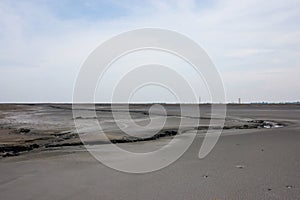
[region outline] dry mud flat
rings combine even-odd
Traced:
[[[74,146],[78,146],[83,145],[78,135],[74,125],[74,119],[72,114],[71,105],[65,104],[37,104],[25,105],[3,104],[0,107],[0,156],[5,157],[14,156],[34,150],[50,150],[55,147]],[[97,114],[97,119],[110,141],[105,138],[96,138],[90,141],[89,144],[106,144],[110,142],[114,143],[124,143],[148,141],[170,136],[174,136],[178,134],[178,129],[182,116],[180,116],[180,109],[179,105],[165,105],[167,109],[167,119],[165,124],[161,131],[153,135],[150,134],[151,130],[139,131],[137,134],[144,137],[131,136],[124,133],[117,125],[117,121],[113,118],[110,105],[101,105],[96,106]],[[223,129],[250,129],[273,128],[284,126],[283,122],[275,122],[264,120],[260,120],[227,116]],[[200,123],[195,126],[195,124],[184,124],[185,127],[182,133],[197,130],[203,136],[208,128],[217,129],[223,128],[209,123],[210,119],[209,105],[202,105],[202,111]],[[130,112],[132,118],[135,122],[140,124],[149,122],[149,115],[148,111],[149,105],[132,105]],[[82,128],[81,132],[88,134],[97,132],[97,126],[90,122],[90,118],[83,115],[75,118],[82,121],[86,125]],[[114,112],[122,116],[125,106],[120,104]],[[122,124],[126,126],[129,132],[135,132],[134,128],[130,128],[130,123],[122,119]],[[85,115],[89,112],[90,106],[86,105],[79,106],[84,112]],[[166,116],[161,116],[158,111],[154,119],[159,120]],[[196,120],[193,116],[184,116],[190,121]],[[193,105],[185,105],[192,108]]]
[[[48,148],[41,146],[27,153],[22,153],[18,156],[5,157],[0,160],[0,199],[173,199],[295,199],[299,199],[300,193],[300,160],[299,156],[300,148],[300,109],[298,105],[229,105],[227,110],[228,116],[225,126],[229,127],[223,133],[217,144],[209,155],[203,159],[197,159],[198,152],[203,140],[201,132],[192,145],[178,161],[163,169],[155,172],[139,175],[122,173],[109,168],[101,164],[80,146],[67,146]],[[1,131],[8,135],[10,130],[13,139],[1,140],[3,145],[19,144],[28,137],[35,137],[33,133],[45,134],[38,137],[45,137],[54,133],[69,132],[73,133],[74,127],[72,118],[68,106],[64,105],[54,108],[50,105],[42,105],[36,110],[37,106],[20,105],[19,109],[12,106],[8,110],[13,109],[20,115],[25,112],[25,116],[19,117],[14,117],[6,110],[2,108],[1,117],[2,122],[16,122],[13,126],[3,123]],[[134,149],[140,147],[147,148],[147,144],[154,143],[158,146],[163,144],[163,141],[171,138],[163,137],[156,140],[141,142],[120,143],[121,147]],[[268,128],[269,124],[264,124],[265,128],[257,127],[249,127],[258,120],[281,123],[286,126],[279,128]],[[168,110],[171,120],[167,129],[176,127],[177,108],[170,106]],[[99,120],[110,120],[109,108],[99,107]],[[147,108],[135,107],[132,117],[138,119],[145,116]],[[205,129],[207,125],[206,112],[210,109],[203,105],[203,123],[197,127],[187,127],[191,129]],[[107,130],[116,130],[109,133],[114,137],[119,136],[120,132],[114,128],[114,124],[108,123]],[[32,122],[33,115],[41,119],[37,124],[46,124],[41,127]],[[21,128],[31,130],[26,133],[13,133]],[[46,144],[58,135],[42,140]],[[58,140],[52,143],[61,143],[75,138]],[[112,162],[117,161],[125,158],[113,157]],[[98,146],[106,151],[106,144],[102,144]],[[17,140],[16,134],[24,138]],[[47,132],[38,130],[52,130]],[[49,122],[53,121],[53,125]]]

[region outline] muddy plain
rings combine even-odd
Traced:
[[[199,159],[197,155],[206,131],[209,126],[216,129],[220,127],[209,124],[211,119],[210,112],[210,105],[200,105],[200,123],[195,127],[194,123],[185,125],[185,132],[197,131],[196,138],[191,146],[180,159],[162,170],[141,175],[122,173],[104,166],[86,151],[76,129],[71,105],[61,104],[1,104],[0,109],[0,155],[0,199],[7,199],[123,199],[298,199],[300,195],[300,134],[300,105],[227,105],[227,114],[223,131],[217,144],[209,155],[203,159]],[[181,116],[177,105],[165,105],[167,112],[167,120],[164,126],[158,133],[149,134],[149,129],[138,133],[144,137],[130,136],[124,134],[114,119],[109,105],[96,105],[97,119],[102,126],[107,138],[97,138],[91,143],[106,151],[106,146],[111,142],[116,144],[125,149],[147,149],[147,145],[162,146],[175,135],[180,134],[177,130],[181,119],[186,118],[191,122],[195,116]],[[132,119],[141,124],[149,122],[149,105],[131,105],[129,112]],[[91,124],[87,123],[85,127],[79,127],[80,131],[88,134],[97,131]],[[116,111],[122,116],[124,108],[121,104]],[[76,120],[89,121],[83,116],[77,116]],[[154,112],[156,119],[160,120],[161,115]],[[114,157],[112,161],[117,160],[122,158]],[[128,126],[129,131],[136,131]],[[127,124],[126,120],[121,123]]]

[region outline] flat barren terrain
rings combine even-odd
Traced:
[[[141,131],[133,135],[141,134],[141,138],[123,133],[113,116],[109,105],[96,105],[96,119],[100,123],[107,138],[96,138],[89,143],[112,155],[107,146],[111,141],[122,148],[131,150],[146,149],[154,145],[159,148],[171,140],[174,135],[197,132],[197,136],[193,143],[180,159],[169,166],[158,171],[139,175],[123,173],[109,168],[102,164],[86,151],[75,128],[71,105],[55,104],[34,104],[30,105],[2,104],[0,108],[0,172],[0,199],[150,199],[298,199],[300,195],[300,134],[300,105],[228,105],[224,129],[218,142],[210,154],[203,159],[198,159],[198,152],[208,127],[216,129],[221,128],[209,123],[211,119],[210,112],[210,105],[200,105],[201,114],[200,121],[197,125],[187,123],[181,133],[177,132],[180,120],[184,118],[191,122],[195,120],[195,116],[182,116],[178,105],[165,105],[167,113],[167,119],[163,128],[157,134],[150,134],[151,130]],[[149,124],[149,105],[131,105],[129,111],[132,119],[139,124]],[[86,125],[78,128],[80,133],[91,134],[97,132],[97,127],[89,123],[88,116],[77,116],[76,120],[86,121]],[[125,119],[120,121],[131,132],[136,132]],[[125,106],[120,105],[115,111],[121,116]],[[150,113],[159,121],[163,116],[158,112]],[[112,157],[111,162],[125,158]],[[83,105],[82,110],[89,112],[87,107]]]

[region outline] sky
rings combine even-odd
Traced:
[[[238,0],[204,0],[194,1],[190,0],[144,1],[133,0],[129,1],[114,0],[110,1],[82,0],[0,0],[0,102],[71,102],[74,85],[82,64],[91,52],[103,42],[123,32],[139,28],[152,27],[172,30],[187,36],[196,42],[206,51],[218,70],[223,80],[227,102],[237,102],[238,97],[244,102],[275,102],[300,101],[300,95],[300,4],[300,0],[275,0],[271,1],[251,0],[242,1]],[[151,87],[136,93],[135,98],[139,101],[174,101],[174,97],[161,88]],[[97,91],[97,101],[108,101],[105,91]],[[109,78],[103,85],[111,85]],[[189,69],[181,72],[189,75]],[[202,95],[200,88],[197,95]],[[209,101],[208,97],[202,101]],[[195,79],[191,74],[190,79]]]

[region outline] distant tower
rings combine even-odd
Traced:
[[[238,103],[241,104],[241,98],[238,98]]]
[[[199,96],[199,104],[201,104],[201,96]]]

